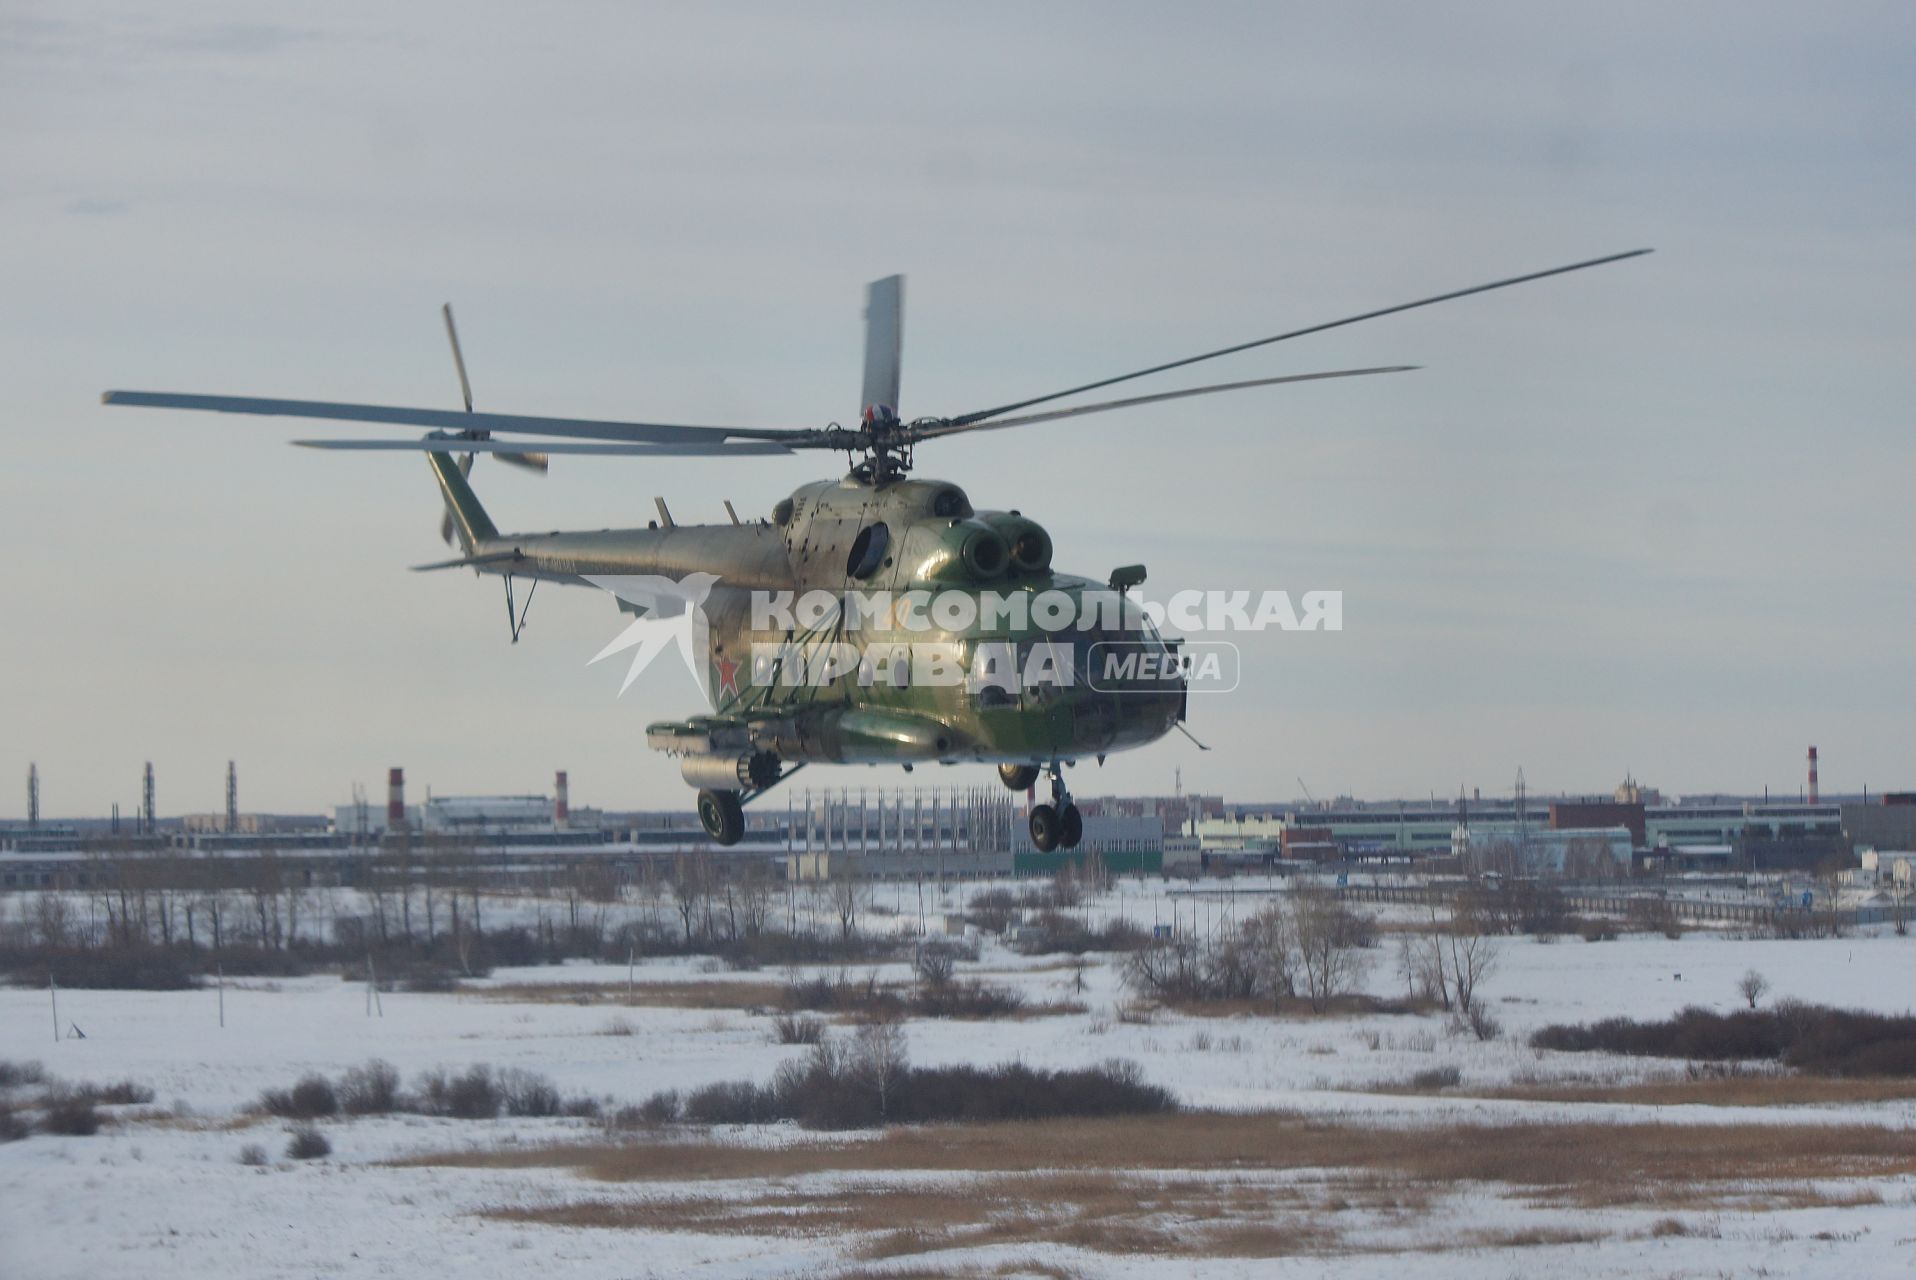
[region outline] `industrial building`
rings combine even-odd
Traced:
[[[1621,868],[1661,870],[1812,870],[1853,863],[1853,851],[1881,851],[1891,877],[1900,851],[1916,849],[1916,792],[1863,797],[1786,799],[1718,797],[1676,802],[1628,778],[1608,796],[1528,797],[1520,784],[1512,798],[1461,797],[1452,801],[1227,806],[1220,796],[1079,797],[1086,832],[1079,848],[1040,855],[1031,845],[1025,820],[1028,797],[995,787],[893,790],[789,787],[749,809],[745,841],[722,852],[712,849],[690,810],[612,813],[571,807],[566,773],[555,772],[551,794],[407,796],[404,770],[392,768],[382,805],[357,795],[326,817],[243,813],[238,808],[237,771],[228,763],[225,810],[165,820],[153,810],[154,769],[143,769],[138,817],[52,822],[41,820],[38,766],[28,772],[28,821],[0,827],[0,888],[88,883],[116,858],[144,855],[177,860],[271,858],[309,883],[351,884],[374,859],[460,857],[496,876],[550,876],[587,863],[631,875],[683,854],[708,851],[732,864],[751,861],[795,879],[959,877],[1047,874],[1094,857],[1112,872],[1188,874],[1332,862],[1431,863],[1461,870],[1497,865],[1518,873],[1608,877]]]

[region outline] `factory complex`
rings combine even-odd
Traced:
[[[1530,796],[1520,773],[1510,795],[1420,801],[1231,803],[1216,795],[1081,797],[1086,835],[1077,850],[1040,853],[1032,846],[1024,818],[1031,797],[998,786],[896,789],[788,786],[748,810],[745,840],[726,850],[711,844],[690,811],[627,811],[571,806],[567,773],[556,772],[549,794],[408,797],[404,769],[389,769],[384,800],[372,803],[360,789],[325,815],[269,815],[239,810],[236,767],[228,766],[225,811],[163,818],[156,811],[153,767],[145,766],[138,813],[75,821],[41,819],[37,767],[29,773],[27,819],[0,822],[0,888],[85,887],[131,857],[158,866],[271,860],[277,871],[313,884],[353,884],[373,861],[458,862],[499,879],[543,878],[588,864],[624,875],[645,873],[672,859],[697,855],[795,880],[957,878],[1047,874],[1094,858],[1105,872],[1195,876],[1359,866],[1594,881],[1673,873],[1811,872],[1906,878],[1916,841],[1916,793],[1821,797],[1812,747],[1807,789],[1798,797],[1732,796],[1669,798],[1628,778],[1606,795]]]

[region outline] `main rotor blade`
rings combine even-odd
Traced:
[[[887,416],[895,418],[899,415],[902,345],[903,275],[892,275],[869,285],[866,312],[866,339],[860,418],[879,405],[891,412]]]
[[[465,411],[470,414],[473,410],[473,397],[454,319],[451,304],[448,302],[442,305],[442,313],[459,379]]]
[[[314,439],[290,441],[296,446],[326,450],[363,451],[394,451],[467,454],[480,453],[531,456],[550,454],[583,454],[609,456],[670,457],[695,456],[739,456],[788,454],[792,449],[778,441],[743,441],[734,443],[717,440],[689,442],[641,443],[604,443],[562,442],[539,445],[538,455],[528,455],[526,441],[468,439],[450,436],[407,440],[364,440]]]
[[[962,420],[922,425],[911,424],[901,430],[908,443],[965,432],[1026,425],[1165,401],[1235,390],[1289,383],[1413,371],[1421,366],[1388,366],[1301,374],[1210,385],[1156,394],[1096,403],[1016,417],[967,422]]]
[[[774,441],[802,438],[816,434],[810,429],[739,428],[626,422],[426,409],[285,399],[128,391],[104,392],[104,404],[358,422],[386,423],[458,431],[489,431],[651,443],[719,441],[729,438]]]
[[[1644,255],[1653,251],[1647,248],[1615,254],[1475,286],[1315,325],[1173,361],[1064,390],[958,416],[946,421],[957,425],[968,425],[1024,408],[1141,377],[1315,333],[1433,304]]]

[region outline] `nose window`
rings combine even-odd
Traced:
[[[866,579],[873,575],[883,564],[889,545],[889,528],[884,522],[875,522],[861,530],[856,537],[849,552],[847,563],[847,575],[857,579]]]

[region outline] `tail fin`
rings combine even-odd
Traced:
[[[428,453],[427,458],[438,480],[450,520],[464,550],[471,553],[479,549],[481,545],[496,537],[498,532],[458,465],[455,456],[444,453]]]

